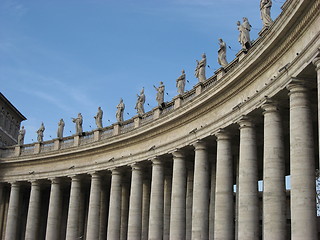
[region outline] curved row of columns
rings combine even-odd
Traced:
[[[291,216],[287,216],[287,211],[285,180],[285,153],[282,118],[276,102],[269,100],[262,105],[263,113],[263,190],[262,211],[259,206],[257,141],[256,128],[250,116],[243,117],[238,121],[239,129],[238,177],[233,175],[236,163],[232,152],[234,135],[226,128],[216,132],[216,161],[210,159],[206,141],[200,140],[193,144],[194,148],[193,169],[188,168],[189,158],[182,148],[171,153],[172,178],[169,178],[170,184],[166,184],[166,171],[164,160],[161,156],[152,159],[151,181],[145,177],[145,166],[139,162],[131,165],[131,183],[125,185],[122,168],[111,169],[111,179],[108,205],[100,172],[90,173],[91,181],[86,228],[84,239],[148,239],[152,240],[165,239],[238,239],[242,240],[259,239],[261,234],[264,239],[287,239],[287,218],[291,218],[291,239],[317,240],[315,189],[315,165],[311,111],[308,99],[308,90],[302,81],[294,80],[288,85],[289,95],[290,167],[291,183]],[[62,202],[61,179],[51,179],[51,187],[46,232],[46,239],[55,240],[60,239]],[[69,240],[80,239],[79,228],[81,189],[80,175],[70,176],[71,183],[65,239]],[[39,222],[40,183],[32,180],[26,224],[25,239],[37,239],[37,226]],[[6,240],[16,239],[20,186],[19,182],[13,182],[11,188],[5,235]],[[108,209],[108,220],[103,216],[101,208]],[[234,186],[237,182],[237,202],[235,200]],[[260,230],[260,216],[262,212],[262,230]]]

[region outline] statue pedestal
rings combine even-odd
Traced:
[[[262,37],[263,36],[268,32],[266,31],[270,28],[265,26],[264,26],[260,32],[257,34]]]
[[[216,71],[214,73],[216,74],[217,78],[217,80],[220,80],[225,74],[225,69],[222,67],[220,68]]]
[[[57,138],[58,139],[54,139],[54,150],[59,150],[61,145],[61,139]]]
[[[160,117],[161,111],[159,107],[157,107],[153,109],[153,119],[158,119]]]
[[[242,49],[236,54],[236,58],[237,56],[240,62],[246,55],[247,51],[248,50],[243,49]]]
[[[79,135],[75,135],[74,138],[74,145],[73,146],[75,147],[80,145],[80,136]]]
[[[22,146],[19,145],[15,146],[14,155],[15,156],[20,156],[21,152],[21,147]]]
[[[101,138],[101,134],[102,130],[101,129],[98,129],[94,130],[94,141],[99,141]]]
[[[142,119],[141,116],[137,115],[138,116],[134,116],[134,128],[136,128],[140,126],[141,120]]]
[[[120,134],[120,123],[118,122],[119,123],[115,123],[113,126],[113,135],[116,135]]]
[[[179,94],[178,96],[174,97],[173,101],[174,99],[174,109],[176,109],[180,107],[182,103],[182,96]]]
[[[204,86],[205,85],[201,82],[198,83],[194,86],[196,95],[197,96],[202,93]]]
[[[40,153],[41,143],[37,142],[39,143],[35,143],[34,154],[39,154]]]

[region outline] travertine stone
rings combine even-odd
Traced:
[[[111,184],[110,196],[109,213],[108,221],[107,234],[107,238],[110,239],[120,239],[120,229],[121,217],[120,219],[121,213],[121,178],[122,180],[121,172],[117,169],[113,169],[112,171]]]
[[[35,143],[34,152],[34,154],[39,154],[41,149],[41,143]]]
[[[153,119],[158,119],[160,117],[161,111],[159,107],[155,108],[153,110]]]
[[[74,142],[73,146],[75,147],[80,145],[80,136],[79,135],[75,135],[74,138]]]
[[[121,186],[121,215],[120,213],[121,218],[120,223],[120,240],[127,240],[128,230],[128,224],[129,212],[130,192],[130,184],[124,176]]]
[[[101,129],[97,129],[99,130],[95,130],[94,133],[94,141],[99,141],[101,138]]]
[[[19,144],[18,146],[15,146],[15,154],[13,155],[17,156],[20,156],[21,152],[21,148]]]
[[[12,182],[14,183],[11,183],[11,189],[9,202],[7,219],[5,235],[4,239],[7,240],[11,240],[16,239],[17,229],[19,207],[20,187],[20,183],[16,182]]]
[[[132,178],[131,182],[130,199],[129,211],[128,232],[128,239],[136,240],[140,240],[141,238],[142,222],[142,192],[143,188],[142,179],[142,169],[139,165],[135,164],[131,166],[132,168]]]
[[[191,240],[192,230],[192,213],[193,205],[192,207],[193,201],[193,194],[194,178],[193,169],[189,168],[191,169],[187,169],[187,184],[186,203],[186,240]]]
[[[192,240],[201,239],[208,239],[209,233],[209,182],[208,155],[206,146],[204,142],[199,141],[194,144],[195,150],[195,155],[194,178],[192,216]]]
[[[284,146],[282,130],[282,122],[279,110],[274,102],[268,101],[261,107],[264,109],[263,116],[264,114],[264,147],[263,170],[263,187],[264,191],[263,196],[263,239],[272,239],[276,240],[287,239],[286,234],[286,203],[285,180],[285,169]]]
[[[215,210],[215,198],[216,180],[216,154],[210,154],[209,156],[209,160],[211,169],[210,180],[210,193],[209,202],[209,240],[213,239],[214,237],[214,228]]]
[[[107,196],[108,192],[106,188],[106,182],[102,180],[101,194],[100,209],[100,223],[99,236],[99,240],[105,240],[106,236],[107,216],[107,211],[108,203],[107,205],[108,198]]]
[[[141,122],[141,117],[137,115],[137,116],[134,117],[134,128],[138,128],[140,126]]]
[[[101,176],[96,172],[91,174],[91,183],[90,194],[88,214],[87,229],[86,239],[98,239],[99,237],[100,212],[101,189]]]
[[[239,195],[238,218],[238,239],[241,240],[248,240],[246,239],[259,240],[259,217],[258,194],[258,173],[257,158],[256,139],[254,126],[251,120],[247,117],[243,117],[239,122],[240,130],[240,138],[239,161],[239,189],[238,187]]]
[[[54,150],[59,150],[61,145],[61,140],[59,139],[55,139],[54,142]]]
[[[204,86],[202,82],[197,83],[194,87],[196,92],[195,94],[196,96],[201,94],[204,88]]]
[[[117,135],[120,134],[120,123],[115,123],[113,126],[113,135]]]
[[[173,157],[173,169],[172,184],[171,207],[170,231],[170,239],[183,240],[185,239],[186,231],[186,189],[187,181],[186,183],[187,177],[185,157],[181,150],[177,150],[172,153]]]
[[[164,177],[164,215],[163,236],[163,240],[169,240],[170,228],[170,221],[171,205],[171,201],[172,183],[172,175],[166,171],[165,170],[166,173]]]
[[[62,200],[62,196],[60,186],[60,179],[56,178],[51,180],[51,187],[49,204],[48,215],[47,223],[46,238],[48,240],[59,240],[60,236],[59,235],[59,231],[61,224],[61,216]]]
[[[147,177],[143,182],[143,197],[142,216],[142,234],[141,239],[144,240],[148,240],[149,219],[150,203],[150,191],[151,187],[150,185],[150,181]]]
[[[152,172],[151,189],[150,204],[149,227],[149,240],[157,240],[163,238],[163,224],[164,202],[164,172],[163,161],[159,158],[154,158],[152,161]]]
[[[76,176],[72,176],[71,180],[71,184],[70,197],[68,214],[67,225],[66,240],[73,240],[79,238],[79,231],[78,226],[79,228],[78,220],[79,222],[79,214],[80,200],[79,202],[81,191],[81,182],[80,178],[77,174]]]
[[[40,187],[41,187],[38,181],[32,181],[31,186],[31,190],[29,203],[27,219],[25,237],[26,240],[31,240],[38,239],[38,229],[40,218],[40,195],[41,197]]]
[[[217,139],[217,155],[216,178],[216,184],[215,207],[214,236],[214,239],[221,240],[234,240],[234,211],[233,188],[233,166],[231,138],[229,133],[221,129],[216,135]]]
[[[173,100],[174,100],[174,109],[176,109],[180,107],[182,103],[182,99],[181,95],[176,96]]]
[[[317,74],[317,87],[318,95],[317,93],[318,97],[318,116],[320,116],[320,103],[319,105],[320,101],[320,57],[318,57],[316,58],[312,61],[316,68]],[[320,133],[320,121],[320,117],[318,117],[318,132]],[[319,150],[320,148],[320,134],[319,134],[318,133],[319,139],[318,138]],[[318,160],[320,164],[320,153],[319,155],[319,160]]]
[[[316,204],[315,187],[315,169],[314,150],[312,124],[312,119],[310,109],[310,104],[308,100],[308,89],[303,85],[304,81],[294,80],[288,85],[290,108],[290,162],[291,184],[291,236],[293,240],[303,239],[306,240],[317,240],[317,234],[316,213],[315,208]]]

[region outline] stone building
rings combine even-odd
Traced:
[[[227,239],[252,240],[259,239],[272,240],[277,239],[318,240],[319,228],[316,212],[315,172],[319,165],[320,36],[320,0],[287,0],[282,7],[283,11],[268,29],[264,29],[247,53],[240,51],[235,59],[204,82],[199,83],[191,90],[174,98],[161,110],[157,107],[141,116],[78,136],[73,136],[37,143],[8,147],[1,150],[0,167],[0,237],[7,240],[18,239],[48,239],[52,240],[97,239],[172,239]],[[286,179],[290,179],[290,186],[286,186]]]
[[[17,144],[17,140],[20,127],[22,121],[27,119],[10,103],[10,102],[0,91],[0,147],[8,146],[12,145]]]

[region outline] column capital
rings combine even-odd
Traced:
[[[13,182],[9,182],[11,186],[11,188],[20,187],[20,182],[16,181],[11,181]]]
[[[40,185],[40,183],[38,179],[31,179],[33,180],[28,180],[28,182],[30,182],[32,186],[39,185]]]
[[[260,107],[264,110],[263,114],[264,114],[272,112],[278,112],[279,110],[277,102],[269,99],[267,99],[263,105]]]
[[[95,178],[100,178],[101,177],[100,172],[94,171],[90,172],[88,172],[89,176],[90,174],[92,179]]]
[[[149,159],[152,163],[152,165],[163,165],[163,160],[158,156],[155,157],[150,159]]]
[[[48,178],[49,181],[51,181],[51,184],[60,184],[61,183],[61,179],[56,177],[52,177],[54,178]]]
[[[121,173],[122,173],[120,168],[119,167],[115,167],[110,169],[108,170],[110,170],[112,175],[121,175]]]
[[[132,171],[141,171],[143,169],[140,163],[135,162],[131,164],[128,165],[130,166]]]
[[[253,128],[254,126],[254,124],[251,117],[246,116],[242,116],[238,122],[237,122],[239,126],[239,129],[246,128]]]
[[[198,140],[192,144],[194,146],[195,150],[205,150],[207,148],[206,143],[202,140]]]
[[[293,93],[307,92],[308,90],[307,82],[304,80],[297,78],[292,78],[291,82],[286,86],[287,90],[289,91],[289,95]]]
[[[180,149],[176,149],[172,152],[171,153],[173,156],[173,158],[184,158],[185,156],[184,152]]]
[[[316,67],[316,71],[320,70],[320,57],[316,57],[316,58],[312,60],[312,62],[315,66]]]
[[[216,135],[217,141],[222,140],[227,140],[231,139],[230,133],[227,131],[223,129],[219,129],[215,134],[214,132],[215,137]]]
[[[81,179],[80,180],[80,175],[76,174],[72,174],[74,175],[68,175],[68,178],[71,178],[72,181],[80,181]]]

